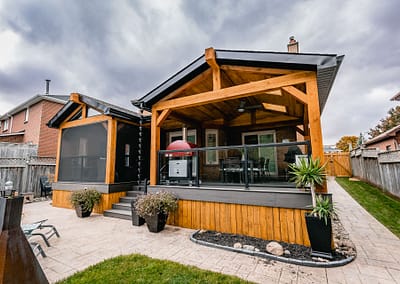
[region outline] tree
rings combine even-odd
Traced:
[[[359,138],[356,136],[344,136],[340,138],[340,139],[336,144],[336,148],[337,148],[345,152],[348,152],[349,150],[349,145],[351,142],[352,149],[356,148],[357,144]]]
[[[388,114],[385,118],[381,119],[379,124],[369,130],[368,135],[369,135],[371,139],[381,134],[386,131],[391,129],[396,126],[400,124],[400,106],[396,106],[395,108],[391,108],[388,112]]]

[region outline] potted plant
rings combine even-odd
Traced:
[[[101,193],[94,189],[82,189],[84,190],[74,191],[71,195],[71,196],[70,200],[72,205],[74,206],[77,216],[82,218],[87,217],[89,217],[92,211],[94,206],[100,203],[101,195]]]
[[[148,228],[150,232],[159,232],[164,229],[166,223],[168,218],[168,214],[176,210],[178,206],[178,199],[174,194],[170,192],[160,191],[161,192],[152,193],[138,197],[135,206],[136,211],[139,216],[144,218]]]
[[[300,159],[297,163],[289,165],[290,171],[292,175],[291,181],[295,182],[296,186],[301,187],[309,186],[310,188],[312,200],[312,211],[305,216],[307,229],[312,249],[312,256],[317,256],[332,259],[332,231],[331,218],[336,214],[335,209],[329,196],[316,195],[315,189],[317,185],[322,185],[326,177],[325,170],[325,165],[322,165],[319,159]]]

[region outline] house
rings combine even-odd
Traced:
[[[68,96],[62,96],[45,94],[47,95],[37,95],[24,102],[0,117],[0,142],[21,143],[30,143],[38,146],[38,151],[37,155],[41,157],[56,157],[57,145],[56,141],[58,136],[58,131],[47,127],[46,124],[64,105],[68,99]]]
[[[343,57],[332,54],[315,54],[278,52],[221,50],[207,47],[205,53],[144,96],[132,102],[135,106],[151,112],[150,177],[149,192],[164,190],[172,191],[179,196],[179,211],[169,218],[169,223],[177,226],[221,231],[308,245],[309,241],[304,222],[304,213],[311,202],[310,193],[298,190],[289,180],[288,165],[303,157],[323,158],[323,148],[320,115],[324,108]]]
[[[126,191],[132,190],[137,182],[148,177],[148,143],[143,141],[149,141],[149,131],[141,126],[149,120],[142,115],[91,97],[73,92],[64,107],[50,119],[47,125],[58,132],[57,158],[53,188],[53,206],[59,207],[70,208],[69,197],[72,191],[88,188],[94,188],[102,193],[102,202],[94,211],[101,213],[105,210],[110,209],[112,204],[118,202],[119,197],[125,196]]]
[[[365,142],[365,148],[370,148],[368,149],[374,148],[381,151],[387,151],[398,150],[400,149],[399,145],[400,141],[400,125],[399,125]]]

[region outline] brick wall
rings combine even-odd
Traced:
[[[32,143],[36,145],[38,145],[39,141],[40,129],[40,123],[42,111],[42,101],[38,103],[29,107],[29,114],[28,121],[22,125],[24,125],[25,132],[24,139],[25,144],[26,143]],[[18,117],[18,120],[22,120],[23,121],[25,117],[25,111],[20,112],[22,113],[16,115],[15,117]],[[13,131],[14,133],[15,129],[13,126]]]
[[[48,101],[42,101],[42,111],[40,125],[40,135],[39,140],[38,155],[41,156],[55,157],[57,152],[58,138],[58,129],[49,128],[46,124],[63,106],[62,104],[52,102]]]

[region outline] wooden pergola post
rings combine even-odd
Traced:
[[[115,167],[116,151],[117,121],[113,119],[109,119],[111,120],[108,120],[107,143],[107,153],[106,168],[106,172],[105,183],[108,184],[114,183],[115,177]]]
[[[307,108],[309,123],[309,134],[311,143],[312,153],[312,158],[315,159],[319,158],[322,163],[324,153],[323,152],[323,147],[322,132],[320,115],[320,111],[318,93],[318,89],[317,82],[315,74],[313,79],[306,82],[306,91],[309,97],[308,100],[308,110]],[[317,189],[319,192],[326,193],[327,191],[327,186],[325,182],[322,187]]]

